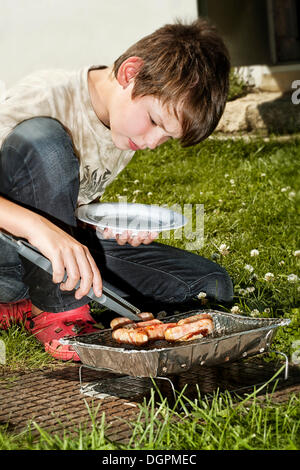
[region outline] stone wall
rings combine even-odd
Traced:
[[[225,111],[215,132],[228,133],[255,132],[260,132],[264,134],[276,133],[276,134],[300,132],[300,104],[295,104],[292,102],[291,93],[284,94],[271,92],[264,92],[257,90],[239,99],[227,103]]]

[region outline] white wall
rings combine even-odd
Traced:
[[[87,65],[110,64],[135,41],[148,34],[164,24],[172,21],[178,17],[185,20],[194,20],[197,16],[197,0],[39,0],[0,0],[0,80],[4,81],[8,87],[27,74],[39,69],[48,68],[59,68],[72,69]]]

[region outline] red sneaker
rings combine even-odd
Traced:
[[[21,300],[17,302],[11,303],[0,303],[0,329],[7,329],[14,324],[24,323],[27,318],[31,316],[31,311],[32,305],[30,299],[24,299],[26,300]]]
[[[45,350],[51,354],[54,358],[66,361],[71,360],[76,361],[80,361],[80,358],[70,345],[62,345],[59,343],[59,339],[69,335],[73,336],[87,333],[98,332],[99,330],[93,326],[97,322],[91,317],[89,305],[85,305],[85,306],[64,312],[56,313],[51,313],[43,312],[36,316],[28,319],[25,324],[26,329],[36,337],[45,346]]]

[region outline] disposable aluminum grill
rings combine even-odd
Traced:
[[[209,313],[214,321],[214,332],[206,337],[186,342],[169,343],[164,340],[150,342],[143,346],[121,345],[112,339],[112,329],[107,329],[95,333],[78,336],[66,337],[60,340],[61,344],[71,345],[78,354],[83,365],[94,368],[137,377],[163,377],[168,375],[179,374],[196,365],[212,366],[267,352],[270,348],[278,327],[290,324],[290,319],[253,318],[212,310],[194,310],[165,318],[163,322],[176,322],[182,318],[201,313]]]

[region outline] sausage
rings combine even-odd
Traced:
[[[129,344],[138,346],[146,344],[150,340],[160,340],[165,339],[170,342],[181,341],[189,341],[206,336],[213,331],[213,321],[210,315],[204,313],[195,315],[181,320],[176,323],[162,323],[159,319],[154,319],[152,314],[148,312],[143,312],[138,315],[142,318],[152,317],[152,319],[136,323],[127,318],[119,317],[112,320],[111,325],[113,329],[112,338],[119,343]]]
[[[163,323],[161,321],[157,319],[154,319],[152,320],[140,322],[137,322],[131,323],[127,325],[124,325],[124,328],[131,328],[136,329],[145,327],[155,325]]]
[[[186,341],[202,337],[213,332],[213,323],[211,319],[203,318],[192,322],[178,325],[172,328],[168,328],[165,332],[165,339],[168,341]]]
[[[149,339],[148,335],[145,333],[136,331],[136,329],[124,328],[118,328],[112,332],[112,338],[119,343],[123,343],[128,344],[139,346],[143,345],[147,343]]]
[[[148,335],[149,340],[161,340],[165,339],[165,335],[164,334],[167,328],[169,328],[178,325],[175,323],[161,323],[160,325],[156,324],[149,325],[144,327],[139,327],[135,330],[146,334]]]
[[[212,320],[212,318],[209,314],[203,313],[195,315],[179,320],[178,322],[178,326],[179,325],[185,324],[200,320],[201,319],[208,319]]]
[[[192,322],[179,325],[169,328],[165,332],[165,339],[170,342],[179,341],[186,341],[190,340],[195,339],[201,335],[201,337],[205,336],[213,331],[213,323],[211,319],[203,318]]]
[[[110,326],[113,330],[125,326],[125,325],[134,324],[134,322],[130,319],[126,317],[116,317],[111,321]],[[140,318],[146,321],[146,320],[150,320],[154,319],[154,317],[152,313],[148,312],[142,312],[137,315],[140,317]]]
[[[112,338],[120,343],[124,343],[134,345],[141,345],[145,344],[150,340],[154,340],[165,339],[164,334],[166,329],[172,326],[176,326],[176,323],[167,323],[165,324],[158,320],[151,320],[153,321],[137,323],[131,328],[127,325],[123,328],[118,328],[112,332]],[[137,326],[141,324],[148,324],[141,327]]]

